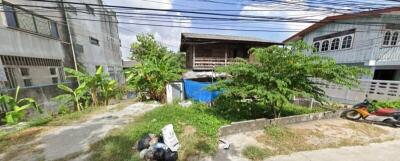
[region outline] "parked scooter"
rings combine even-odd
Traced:
[[[377,110],[370,113],[371,112],[367,111],[373,107],[373,104],[374,100],[372,103],[368,100],[368,96],[366,96],[366,99],[362,102],[353,106],[353,108],[345,111],[342,113],[342,117],[343,117],[350,120],[361,120],[359,119],[367,120],[375,122],[379,122],[387,124],[396,127],[400,127],[400,110],[397,110],[393,108],[381,108]]]

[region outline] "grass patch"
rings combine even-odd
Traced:
[[[249,147],[245,147],[242,152],[242,155],[251,160],[256,161],[260,161],[267,157],[268,155],[268,153],[263,149],[256,146],[247,146]]]
[[[44,128],[37,127],[33,127],[33,128],[26,129],[12,133],[6,134],[0,136],[0,147],[10,147],[13,145],[17,145],[22,143],[26,143],[35,139],[37,135],[41,133],[44,129]],[[0,148],[0,153],[2,153],[9,149],[7,148]]]
[[[328,148],[336,148],[346,146],[364,145],[369,143],[376,142],[381,142],[389,140],[394,138],[386,137],[381,136],[389,132],[381,128],[362,123],[350,123],[348,124],[344,124],[342,128],[336,129],[333,127],[329,129],[335,130],[339,132],[345,129],[351,129],[353,132],[352,136],[339,137],[331,136],[332,134],[327,135],[319,129],[293,129],[276,125],[267,127],[264,135],[257,136],[257,140],[265,145],[264,151],[272,156],[277,155],[286,155],[294,152],[303,151],[307,151]],[[310,142],[308,138],[315,138],[311,140],[319,140],[316,142]]]
[[[91,146],[91,149],[93,154],[91,160],[102,160],[106,161],[111,160],[115,161],[138,160],[138,153],[131,149],[140,138],[149,133],[158,134],[161,132],[161,128],[168,124],[172,124],[180,142],[181,146],[179,153],[179,160],[186,160],[188,157],[203,154],[211,154],[216,151],[217,147],[218,137],[217,135],[219,127],[227,123],[228,122],[211,114],[206,106],[201,104],[195,104],[188,108],[184,108],[178,105],[166,105],[149,112],[136,119],[135,122],[115,132],[101,141]]]
[[[378,137],[384,134],[387,134],[388,132],[388,131],[378,127],[374,126],[370,124],[364,123],[349,123],[345,125],[346,127],[363,134],[369,137]]]

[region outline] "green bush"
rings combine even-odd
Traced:
[[[58,115],[62,115],[60,116],[64,115],[69,114],[72,112],[71,108],[69,108],[69,107],[64,105],[60,105],[60,108],[58,110]]]

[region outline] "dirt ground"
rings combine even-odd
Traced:
[[[128,123],[134,121],[135,117],[143,114],[160,106],[158,103],[143,103],[139,102],[122,107],[119,109],[110,108],[110,110],[101,114],[97,114],[87,119],[83,122],[74,123],[66,126],[52,127],[44,127],[48,129],[39,135],[26,139],[31,140],[20,144],[9,147],[7,151],[0,153],[0,160],[15,161],[30,161],[53,160],[84,160],[87,155],[86,153],[89,149],[89,145],[94,143],[100,140],[104,137],[111,131]],[[117,108],[117,105],[112,105],[113,107]]]
[[[390,127],[354,122],[342,119],[330,119],[289,125],[284,127],[284,129],[289,131],[282,131],[282,133],[269,133],[264,130],[242,133],[228,136],[224,138],[222,138],[232,144],[229,150],[220,150],[214,158],[208,160],[231,161],[248,160],[242,153],[245,147],[254,146],[267,151],[267,155],[268,157],[263,160],[273,161],[284,160],[304,160],[311,161],[313,155],[319,156],[318,149],[343,149],[340,147],[352,148],[350,147],[369,147],[372,143],[383,144],[387,143],[392,144],[400,139],[400,129]],[[297,153],[310,152],[309,158]],[[338,154],[333,153],[329,156],[342,156],[338,150]],[[317,160],[324,159],[322,154]],[[301,157],[292,157],[292,155],[296,155],[297,154]],[[335,159],[330,158],[329,161],[334,161]],[[363,148],[357,149],[362,152]],[[291,133],[294,135],[289,135],[285,133]],[[368,148],[364,149],[368,152]]]

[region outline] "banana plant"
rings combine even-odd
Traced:
[[[117,81],[109,79],[107,80],[105,80],[103,84],[102,82],[101,89],[101,95],[103,99],[104,104],[107,105],[109,104],[109,100],[115,96],[116,96],[117,92],[116,94],[117,90],[116,92],[117,86]]]
[[[14,124],[19,122],[24,119],[26,112],[27,109],[33,108],[37,111],[41,113],[42,113],[42,109],[41,108],[34,99],[30,98],[28,98],[18,99],[20,89],[19,85],[16,89],[15,96],[13,97],[6,95],[1,95],[0,98],[0,103],[5,105],[10,108],[11,108],[11,111],[7,112],[4,120],[7,124]]]
[[[58,88],[64,91],[66,93],[55,97],[54,99],[59,100],[63,100],[67,102],[73,102],[76,110],[79,111],[83,110],[86,106],[86,103],[84,102],[87,102],[88,98],[86,95],[87,93],[87,87],[85,83],[83,83],[79,85],[75,90],[67,86],[62,84],[58,84]]]
[[[104,70],[103,66],[101,66],[95,71],[97,72],[93,75],[87,74],[89,73],[77,71],[73,69],[65,68],[65,72],[69,74],[69,77],[75,77],[79,81],[80,85],[84,85],[87,90],[88,90],[91,97],[92,105],[96,106],[102,103],[107,105],[109,101],[109,99],[114,95],[111,93],[115,93],[115,90],[117,86],[117,82],[116,81],[111,79],[108,73],[104,72]]]

